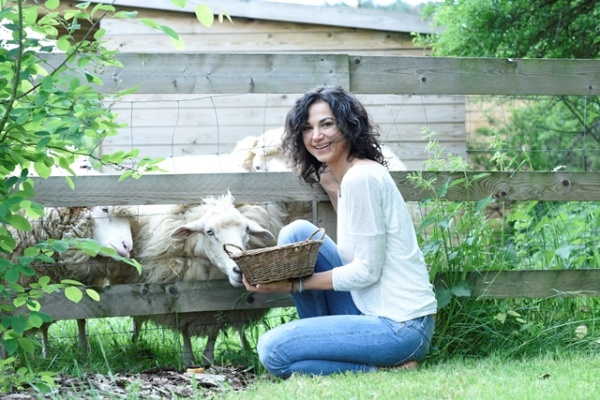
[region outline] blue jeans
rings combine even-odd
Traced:
[[[429,349],[435,324],[433,316],[426,316],[403,322],[398,322],[381,317],[363,315],[356,307],[349,292],[323,291],[309,291],[293,295],[300,319],[280,325],[264,334],[259,340],[257,350],[262,364],[274,376],[287,378],[294,373],[317,375],[325,375],[349,371],[356,372],[375,372],[378,366],[396,366],[412,360],[419,361],[423,360]],[[306,240],[317,228],[308,221],[297,220],[282,229],[279,235],[278,245]],[[335,244],[327,235],[320,249],[314,272],[321,272],[337,267],[342,264]]]

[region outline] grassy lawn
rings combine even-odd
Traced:
[[[267,379],[258,381],[256,385],[239,394],[232,393],[218,396],[223,399],[418,399],[566,399],[600,399],[600,353],[570,354],[541,356],[522,360],[504,360],[500,356],[474,360],[453,359],[447,361],[426,363],[417,371],[384,371],[371,374],[345,375],[322,377],[295,376],[285,381],[273,382]]]

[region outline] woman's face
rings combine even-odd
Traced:
[[[343,136],[342,132],[337,126],[335,118],[328,103],[323,101],[319,101],[310,105],[308,109],[308,119],[306,124],[302,130],[304,144],[308,152],[314,156],[319,161],[332,167],[341,161],[345,161],[349,152],[347,141]]]

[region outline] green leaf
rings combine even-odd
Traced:
[[[450,303],[452,295],[451,294],[449,289],[445,288],[436,288],[437,309],[440,310],[445,307]]]
[[[181,38],[175,39],[171,38],[171,42],[172,44],[177,50],[182,51],[185,49],[185,46],[183,38],[179,37]]]
[[[450,290],[453,296],[460,297],[470,297],[471,295],[471,290],[469,287],[467,282],[463,280],[464,281],[459,281],[456,285],[450,288]]]
[[[7,216],[8,223],[9,222],[15,229],[25,231],[31,231],[31,226],[29,222],[26,218],[19,214],[13,214],[9,216]]]
[[[83,286],[83,284],[82,283],[75,280],[69,279],[64,279],[60,281],[62,284],[71,285],[79,286]]]
[[[90,14],[92,16],[99,10],[105,11],[109,11],[114,13],[116,9],[115,8],[114,6],[107,4],[103,4],[99,3],[101,4],[97,4],[92,10]]]
[[[13,317],[11,322],[11,326],[15,332],[20,333],[24,333],[24,332],[27,327],[27,319],[23,316],[16,316],[14,317]]]
[[[36,6],[29,6],[27,7],[23,7],[22,12],[23,18],[23,22],[24,26],[31,26],[35,25],[38,15],[38,7]],[[5,2],[4,4],[3,2],[2,7],[6,7]]]
[[[214,15],[211,8],[209,6],[202,4],[195,6],[195,13],[198,20],[201,24],[207,27],[211,27],[214,22]]]
[[[171,0],[171,3],[181,8],[185,8],[187,3],[187,0]]]
[[[118,12],[114,14],[114,17],[125,19],[131,19],[136,17],[138,13],[137,11],[118,11]]]
[[[58,39],[55,44],[57,48],[64,52],[69,52],[67,51],[71,48],[71,44],[69,40],[68,36],[63,36]]]
[[[178,40],[180,39],[180,35],[174,30],[168,26],[164,25],[159,25],[158,27],[159,29],[170,37],[176,40]]]
[[[158,22],[148,18],[142,18],[138,21],[142,24],[155,29],[159,29],[159,25]]]
[[[31,315],[29,318],[29,322],[32,327],[37,328],[41,327],[42,323],[43,325],[43,320],[38,316],[36,315]]]
[[[75,303],[79,303],[82,299],[83,295],[82,291],[78,288],[74,287],[68,287],[66,288],[65,289],[65,296],[71,301]]]
[[[51,10],[58,8],[60,4],[60,0],[47,0],[45,3],[45,7]]]
[[[102,29],[97,29],[99,30],[94,33],[94,39],[98,41],[99,40],[105,35],[106,31],[104,28],[100,28]]]
[[[503,324],[505,323],[507,316],[507,314],[505,313],[500,312],[494,316],[494,318]]]
[[[34,162],[34,168],[36,172],[40,177],[47,178],[50,176],[51,172],[51,167],[47,166],[45,162],[43,160],[39,161]]]
[[[86,293],[92,300],[99,301],[100,299],[99,293],[95,290],[88,288],[86,289]]]
[[[18,347],[19,347],[17,339],[4,339],[4,347],[9,354],[11,354],[17,351]]]
[[[19,347],[26,351],[27,353],[32,354],[34,353],[35,349],[35,343],[32,339],[26,338],[20,338],[16,340],[19,342]]]
[[[19,272],[16,269],[12,268],[5,273],[5,279],[10,283],[16,283],[18,280],[20,276]]]

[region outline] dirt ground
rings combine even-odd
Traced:
[[[51,398],[93,399],[106,398],[126,398],[135,393],[138,398],[150,400],[197,398],[218,398],[220,393],[227,391],[242,391],[252,383],[256,376],[243,368],[214,366],[203,372],[179,372],[171,370],[152,370],[141,373],[128,375],[119,373],[112,376],[100,375],[87,375],[79,377],[60,376],[57,380],[57,386],[51,394],[44,396],[32,390],[11,393],[3,395],[1,399],[16,400],[35,400]]]

